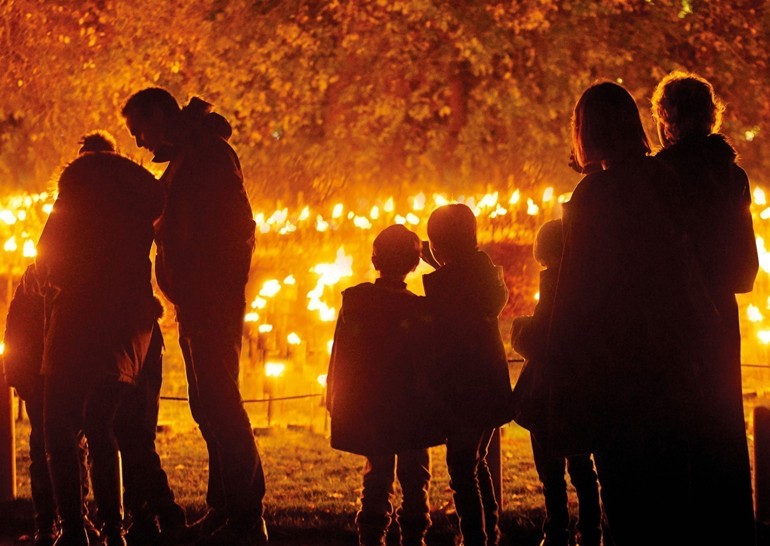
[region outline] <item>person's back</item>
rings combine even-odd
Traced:
[[[735,294],[751,292],[759,265],[751,212],[751,195],[748,177],[743,169],[736,164],[736,152],[724,136],[718,133],[723,105],[708,82],[698,75],[676,71],[663,78],[656,88],[652,101],[653,111],[663,149],[655,156],[672,166],[681,178],[685,200],[684,222],[700,272],[712,301],[721,316],[719,335],[714,337],[719,357],[714,365],[704,368],[698,378],[703,394],[702,411],[697,412],[702,426],[704,444],[698,448],[696,472],[702,476],[696,483],[704,488],[698,499],[709,499],[703,508],[704,520],[714,522],[702,531],[710,538],[718,536],[725,542],[736,544],[752,544],[754,540],[754,525],[750,462],[743,406],[740,321]]]
[[[475,216],[468,206],[450,203],[431,212],[427,226],[431,253],[440,267],[435,271],[423,276],[423,283],[435,330],[434,341],[441,371],[441,394],[449,410],[447,442],[447,464],[463,540],[466,545],[497,544],[500,538],[498,524],[498,505],[486,457],[489,444],[495,429],[512,419],[512,393],[506,355],[498,323],[498,316],[505,304],[508,296],[501,269],[494,265],[488,255],[477,249]]]
[[[401,225],[393,225],[382,231],[374,241],[372,261],[381,276],[373,283],[362,283],[343,291],[343,302],[337,322],[327,379],[327,406],[331,415],[331,447],[366,456],[360,512],[356,518],[360,544],[365,546],[384,545],[385,535],[394,513],[391,502],[395,470],[404,496],[398,515],[402,546],[424,546],[423,538],[430,523],[428,494],[430,463],[428,448],[444,442],[441,406],[433,392],[433,357],[429,340],[430,326],[423,299],[407,290],[404,279],[420,262],[420,242],[418,236]]]
[[[544,537],[541,546],[565,546],[569,544],[570,524],[565,466],[577,494],[579,513],[576,527],[579,534],[578,543],[582,546],[599,546],[601,542],[601,510],[597,477],[590,454],[578,454],[567,457],[551,456],[543,446],[536,432],[531,431],[531,442],[536,470],[542,485],[545,507],[545,516],[542,527]],[[549,321],[556,292],[563,245],[562,225],[561,219],[545,222],[538,230],[533,250],[534,259],[544,268],[540,273],[539,300],[533,315],[516,317],[513,323],[511,342],[513,349],[526,358],[525,369],[528,374],[541,372],[534,367],[542,367],[545,356]],[[532,423],[543,405],[543,400],[533,397],[544,396],[544,392],[521,392],[518,380],[514,392],[519,411],[515,419],[526,428],[536,428]],[[533,385],[525,378],[521,388],[526,389]]]

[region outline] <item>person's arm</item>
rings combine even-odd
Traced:
[[[747,293],[753,291],[753,286],[759,267],[758,253],[750,208],[751,204],[751,193],[748,178],[744,170],[736,166],[734,174],[740,182],[741,191],[738,200],[731,212],[733,216],[728,224],[732,230],[731,239],[728,243],[727,263],[732,265],[732,274],[731,279],[732,288],[735,293]]]

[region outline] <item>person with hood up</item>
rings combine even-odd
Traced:
[[[115,152],[113,138],[103,132],[84,136],[79,156],[64,168],[58,182],[58,195],[37,246],[36,270],[44,298],[45,327],[42,367],[44,378],[44,427],[48,465],[62,530],[55,546],[87,546],[89,542],[85,526],[78,445],[80,431],[85,433],[91,458],[91,482],[106,546],[125,546],[119,452],[113,424],[122,397],[137,380],[150,342],[152,328],[163,310],[152,292],[150,250],[154,237],[153,223],[160,215],[163,203],[162,187],[149,171]]]
[[[703,506],[705,539],[717,543],[744,545],[754,544],[755,532],[750,463],[742,398],[741,343],[738,308],[735,294],[751,292],[758,269],[758,256],[750,208],[751,194],[747,174],[736,162],[736,152],[724,136],[718,133],[724,108],[709,82],[695,74],[676,71],[665,76],[656,87],[652,100],[652,109],[663,149],[655,155],[675,168],[682,181],[685,207],[684,221],[711,300],[719,312],[721,327],[716,341],[717,355],[713,366],[704,369],[699,378],[704,397],[699,415],[702,420],[702,444],[696,444],[695,484],[703,488],[695,498],[704,500]]]
[[[221,544],[230,546],[260,544],[267,542],[267,532],[263,517],[264,475],[258,449],[239,389],[238,380],[246,285],[255,241],[255,222],[245,190],[238,156],[227,141],[232,131],[228,122],[205,101],[194,97],[183,109],[166,89],[148,88],[131,95],[121,111],[137,145],[152,151],[155,162],[169,162],[161,180],[166,193],[165,207],[156,228],[156,276],[161,290],[175,308],[179,331],[179,340],[186,367],[191,412],[201,431],[209,451],[208,512],[188,530],[191,537],[208,546]]]

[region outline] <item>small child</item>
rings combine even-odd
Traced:
[[[447,466],[464,546],[490,546],[499,544],[498,505],[486,457],[489,443],[496,428],[512,420],[512,393],[506,354],[498,324],[498,316],[507,301],[508,294],[501,271],[477,245],[476,220],[472,210],[464,204],[448,204],[434,210],[428,220],[427,229],[431,253],[439,266],[436,271],[423,276],[426,297],[433,316],[436,348],[441,374],[440,381],[443,399],[449,408],[450,419],[447,440]]]
[[[327,378],[327,406],[331,415],[331,446],[336,449],[366,456],[361,504],[356,520],[360,546],[384,546],[386,534],[393,517],[392,497],[396,475],[404,494],[397,516],[402,546],[424,546],[424,537],[431,522],[428,490],[431,477],[429,447],[444,443],[444,433],[440,424],[440,407],[435,402],[428,379],[431,363],[427,316],[424,299],[407,290],[404,279],[419,264],[421,243],[417,235],[401,225],[393,225],[384,229],[374,240],[372,262],[380,277],[373,283],[365,282],[345,290],[335,332],[333,348]]]
[[[590,454],[582,454],[565,457],[550,457],[538,440],[533,431],[530,435],[536,469],[543,488],[545,503],[545,518],[543,524],[544,538],[540,546],[565,546],[569,544],[569,518],[565,465],[578,497],[579,515],[576,527],[580,536],[577,543],[583,546],[599,546],[601,542],[601,513],[597,477]],[[516,351],[528,360],[527,366],[537,365],[542,361],[547,335],[547,329],[556,290],[563,246],[562,225],[561,220],[552,220],[542,225],[537,234],[533,250],[535,260],[544,268],[540,274],[540,297],[533,315],[516,317],[513,324],[511,344]]]

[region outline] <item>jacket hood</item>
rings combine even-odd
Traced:
[[[227,141],[232,135],[232,126],[222,115],[212,111],[213,105],[198,97],[194,97],[182,109],[176,121],[168,131],[167,138],[171,145],[162,147],[157,151],[152,161],[157,162],[167,162],[174,156],[175,150],[197,140],[204,138],[221,138]]]

